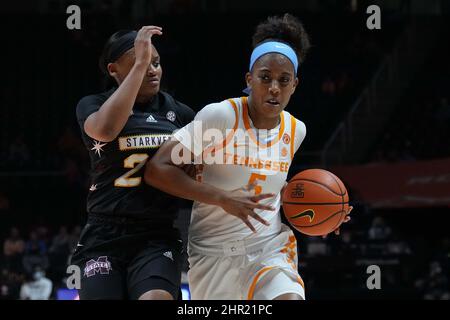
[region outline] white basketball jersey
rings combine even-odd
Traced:
[[[220,245],[227,241],[244,240],[260,237],[264,238],[279,233],[281,228],[280,207],[280,192],[286,180],[288,171],[295,152],[303,140],[306,133],[306,129],[304,124],[285,111],[281,112],[279,125],[271,130],[263,130],[255,129],[248,114],[247,97],[229,99],[219,103],[209,105],[200,111],[194,121],[202,121],[204,129],[213,127],[223,132],[225,139],[219,143],[203,147],[203,158],[211,155],[223,157],[223,163],[205,164],[198,174],[197,180],[224,190],[236,190],[254,182],[258,183],[253,194],[274,193],[274,197],[259,201],[274,207],[276,211],[269,211],[255,210],[259,215],[271,224],[266,226],[250,217],[250,221],[256,229],[258,233],[253,233],[242,220],[225,212],[221,207],[198,202],[194,202],[189,231],[189,240],[199,246],[211,246]],[[174,137],[184,143],[186,134],[193,133],[193,129],[188,126],[175,133]]]

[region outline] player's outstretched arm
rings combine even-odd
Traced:
[[[273,207],[265,205],[259,203],[260,200],[274,196],[274,194],[262,194],[255,196],[249,193],[256,185],[251,185],[232,191],[226,191],[215,187],[211,185],[199,182],[193,179],[179,166],[175,165],[172,159],[172,152],[175,147],[180,144],[177,140],[170,140],[163,144],[158,151],[146,165],[144,177],[146,183],[175,196],[222,207],[227,212],[241,219],[253,232],[257,232],[248,218],[251,217],[268,226],[268,222],[255,213],[253,209],[269,210],[274,211]],[[191,159],[194,158],[190,151],[183,147],[183,151],[191,154]]]
[[[133,66],[128,74],[118,88],[103,104],[98,111],[90,115],[86,120],[84,124],[84,131],[91,137],[97,140],[105,142],[109,142],[115,139],[121,131],[128,120],[144,77],[151,61],[152,53],[152,48],[151,37],[154,35],[162,35],[161,28],[154,26],[145,26],[140,29],[136,37],[134,46],[136,59]]]

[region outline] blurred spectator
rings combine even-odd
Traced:
[[[3,246],[3,254],[5,262],[6,267],[13,270],[20,270],[21,266],[22,256],[24,252],[25,246],[24,240],[21,237],[18,229],[14,227],[10,229],[9,237],[5,239]]]
[[[314,256],[325,255],[328,253],[328,248],[327,244],[324,240],[319,237],[309,237],[306,251],[307,249],[307,254],[312,257]]]
[[[415,284],[416,288],[421,289],[423,293],[423,298],[426,300],[450,300],[450,295],[449,282],[447,277],[442,271],[441,265],[438,261],[434,261],[430,263],[429,275],[426,278],[417,280]]]
[[[372,224],[369,230],[369,234],[368,235],[370,240],[385,240],[389,238],[392,232],[391,228],[390,227],[386,225],[385,220],[381,217],[378,216],[373,219]]]
[[[23,276],[15,273],[5,268],[2,268],[0,276],[0,300],[18,300],[20,296],[20,288],[23,281]]]
[[[81,233],[81,226],[78,225],[74,227],[70,235],[69,236],[69,247],[71,252],[72,252],[76,249]]]
[[[14,168],[22,168],[29,164],[30,158],[30,153],[29,148],[25,142],[22,135],[18,135],[11,144],[9,148],[8,161],[10,166]]]
[[[48,248],[49,244],[49,228],[44,223],[40,223],[39,225],[34,228],[36,229],[34,229],[37,235],[38,240],[42,241],[44,243],[46,248]],[[41,217],[40,219],[42,219]]]
[[[387,253],[393,255],[408,255],[412,253],[410,248],[408,244],[404,241],[399,238],[398,235],[394,235],[392,241],[390,241],[387,245]]]
[[[70,253],[70,237],[66,226],[61,226],[57,235],[53,239],[51,246],[49,250],[50,269],[52,270],[52,279],[58,280],[65,276],[65,272],[67,265],[67,260]]]
[[[0,279],[0,300],[11,300],[12,298],[10,294],[9,279],[9,274],[8,269],[4,268],[1,270]]]
[[[359,248],[359,247],[358,243],[354,241],[354,238],[351,231],[346,230],[342,230],[344,231],[341,231],[341,236],[334,240],[336,240],[337,247],[336,251],[340,254],[347,255],[352,255],[358,252]]]
[[[61,226],[58,233],[53,239],[49,252],[51,254],[68,254],[69,252],[69,235],[66,226]]]
[[[39,267],[35,267],[32,276],[32,280],[24,283],[21,288],[20,293],[20,300],[48,300],[52,292],[53,285],[51,280],[45,277],[45,272]]]
[[[25,253],[23,259],[23,265],[27,273],[31,274],[36,266],[39,266],[44,269],[47,269],[49,264],[47,253],[47,248],[43,240],[39,240],[38,235],[34,230],[30,234],[30,238],[27,242],[25,248]]]

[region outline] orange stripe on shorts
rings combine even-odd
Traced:
[[[253,298],[254,292],[257,282],[262,275],[268,271],[269,271],[275,267],[271,266],[267,266],[269,267],[264,267],[264,268],[258,271],[249,289],[247,300],[252,300]]]

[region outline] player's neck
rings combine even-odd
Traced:
[[[142,96],[138,95],[135,100],[137,104],[143,104],[150,103],[154,100],[156,95],[150,96]]]
[[[248,115],[252,121],[253,125],[256,129],[266,129],[268,130],[276,128],[279,125],[280,121],[280,116],[279,116],[275,118],[269,118],[257,112],[254,107],[250,98],[248,100]]]

